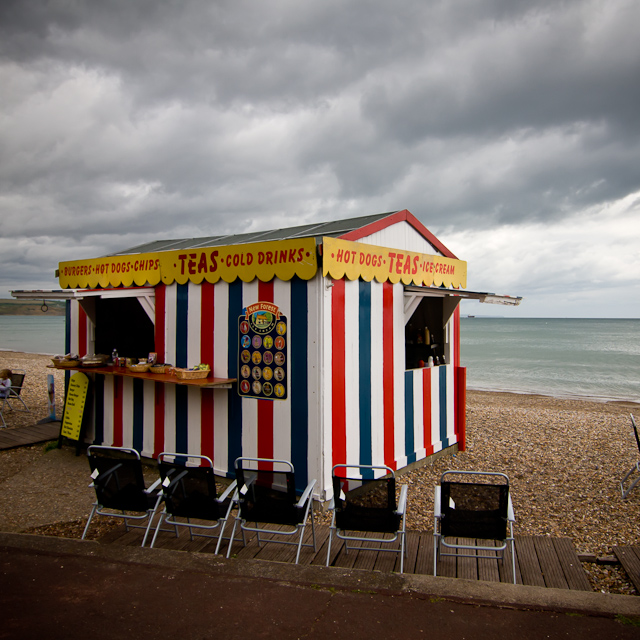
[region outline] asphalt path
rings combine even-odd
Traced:
[[[477,592],[465,600],[464,591],[457,591],[455,596],[439,594],[435,588],[403,588],[402,576],[381,577],[369,572],[342,572],[318,567],[310,570],[271,563],[225,560],[209,555],[146,549],[133,550],[94,543],[12,534],[0,534],[0,608],[2,615],[0,638],[29,638],[98,640],[117,637],[210,639],[261,638],[428,638],[433,640],[515,638],[519,640],[550,638],[639,639],[640,627],[631,624],[640,610],[629,597],[619,595],[622,613],[615,615],[615,605],[598,611],[562,604],[539,607],[479,598]],[[447,584],[447,579],[431,578],[428,585]],[[203,561],[193,556],[212,556]],[[519,588],[509,584],[513,594]]]

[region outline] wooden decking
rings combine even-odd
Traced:
[[[58,439],[60,432],[60,421],[37,424],[29,426],[12,428],[0,428],[0,450],[8,449],[35,444]]]
[[[517,583],[534,586],[587,591],[592,589],[571,541],[566,538],[554,538],[521,536],[515,538]],[[437,575],[477,580],[512,583],[510,553],[504,563],[492,558],[461,558],[440,557]],[[399,571],[399,555],[393,553],[378,551],[345,551],[341,541],[333,540],[331,558],[331,566],[386,572]],[[410,531],[407,535],[407,555],[404,569],[405,573],[433,575],[433,535],[429,532]],[[291,563],[295,561],[296,548],[292,545],[264,544],[260,547],[254,538],[247,538],[247,546],[243,547],[238,537],[232,548],[232,557],[239,559],[255,559]],[[161,548],[206,553],[215,552],[216,542],[199,537],[190,542],[187,530],[181,530],[178,539],[173,533],[159,532],[155,547]],[[316,525],[317,551],[310,547],[303,547],[300,558],[300,564],[325,566],[329,528],[325,525]],[[129,546],[137,546],[141,544],[143,534],[141,530],[133,530],[126,532],[123,526],[105,535],[99,542]],[[221,550],[226,554],[227,544],[225,540]],[[311,542],[311,537],[308,532],[304,542]]]
[[[640,547],[634,546],[621,546],[617,547],[613,547],[614,554],[622,565],[629,578],[635,587],[636,591],[640,592]]]

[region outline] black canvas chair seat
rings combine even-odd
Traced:
[[[151,543],[152,548],[155,544],[157,536],[163,522],[174,526],[176,535],[178,535],[177,527],[188,527],[191,541],[195,536],[208,537],[216,537],[209,532],[219,529],[218,539],[215,552],[218,553],[223,538],[224,530],[233,506],[232,495],[237,487],[235,481],[230,484],[219,498],[218,494],[212,460],[206,456],[192,454],[188,455],[171,452],[162,452],[158,457],[158,466],[162,482],[162,489],[164,504],[160,519]]]
[[[514,584],[516,580],[512,524],[514,519],[509,490],[509,479],[505,474],[492,472],[448,471],[441,475],[440,485],[435,488],[434,509],[435,513],[434,526],[434,575],[437,575],[437,563],[440,555],[457,555],[458,550],[465,550],[465,557],[488,557],[484,552],[490,552],[503,560],[505,548],[511,548]],[[499,545],[479,544],[470,544],[456,540],[465,539],[496,541]],[[488,482],[472,482],[471,478],[478,480],[484,478]],[[443,550],[443,549],[455,549],[455,554]],[[469,556],[468,551],[475,551],[473,555]]]
[[[297,497],[294,466],[287,460],[240,457],[235,462],[237,492],[235,498],[238,503],[238,517],[235,521],[231,537],[232,541],[238,524],[243,532],[248,531],[256,533],[258,544],[265,542],[297,545],[296,563],[298,563],[302,546],[316,547],[312,492],[316,482],[316,479],[310,481],[301,496]],[[307,522],[310,516],[313,544],[303,543]],[[271,528],[267,525],[287,525],[293,528],[289,531]],[[280,538],[298,535],[298,540],[294,541]],[[272,534],[270,539],[261,538],[261,534]],[[232,546],[231,542],[227,552],[229,558]]]
[[[629,495],[632,489],[637,485],[640,480],[640,460],[637,461],[625,475],[620,482],[621,493],[623,499],[626,499]],[[632,427],[639,453],[640,453],[640,438],[635,420],[633,414],[630,414]],[[625,487],[625,483],[629,482],[629,485]],[[636,474],[635,478],[632,477]]]
[[[349,551],[349,543],[359,542],[359,546],[352,546],[352,549],[365,550],[387,551],[400,554],[400,570],[402,574],[405,552],[407,487],[403,485],[400,490],[400,498],[396,503],[396,481],[394,471],[389,467],[382,465],[358,465],[338,464],[332,470],[333,497],[330,506],[333,511],[327,554],[326,565],[330,562],[332,538],[336,537],[345,541],[345,553]],[[382,546],[370,547],[363,546],[364,543],[395,543],[399,538],[399,546],[387,548]],[[362,537],[358,532],[379,533],[382,537]],[[382,473],[383,477],[373,477]]]
[[[126,528],[139,527],[146,529],[141,545],[144,546],[155,516],[162,499],[162,493],[159,489],[160,478],[147,489],[145,482],[139,453],[134,449],[92,445],[87,451],[93,481],[89,486],[93,487],[96,493],[96,499],[82,536],[84,540],[94,515],[123,518]],[[132,522],[140,522],[141,524],[129,524]]]

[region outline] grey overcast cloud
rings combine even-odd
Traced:
[[[0,298],[14,289],[57,288],[54,271],[60,261],[96,257],[150,240],[236,233],[408,209],[469,266],[468,289],[525,296],[516,309],[468,303],[462,313],[532,317],[640,317],[640,3],[635,0],[446,0],[325,0],[313,3],[302,0],[3,0],[0,4]]]

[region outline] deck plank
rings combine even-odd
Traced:
[[[640,592],[640,547],[630,546],[617,546],[613,548],[613,552],[622,565],[629,578],[638,592]]]
[[[530,536],[519,536],[515,538],[516,554],[520,569],[521,578],[522,584],[533,586],[546,587],[545,581],[535,549],[534,539]]]
[[[459,578],[471,580],[478,580],[478,568],[474,550],[462,549],[458,550],[457,563],[457,577]],[[458,538],[458,544],[471,545],[476,545],[476,539],[465,538]]]
[[[572,541],[568,538],[552,538],[556,552],[567,582],[568,588],[572,590],[588,591],[592,591],[592,588]]]
[[[546,587],[564,589],[569,589],[568,584],[561,566],[558,559],[552,539],[548,537],[535,537],[533,539],[535,548],[543,575]]]
[[[478,579],[483,581],[494,582],[501,582],[500,575],[498,566],[499,560],[497,560],[494,552],[483,550],[485,551],[479,551],[478,566]],[[492,541],[486,540],[482,543],[487,546],[491,546]]]

